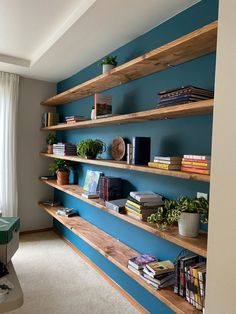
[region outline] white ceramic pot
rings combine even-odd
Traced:
[[[180,235],[188,237],[197,237],[199,233],[199,231],[200,215],[197,213],[187,213],[183,212],[178,222],[179,232]]]
[[[111,64],[104,64],[102,68],[103,72],[103,74],[107,73],[114,68],[115,68],[115,66]]]

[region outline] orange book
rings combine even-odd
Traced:
[[[204,169],[199,169],[191,167],[187,167],[181,166],[181,171],[186,172],[195,173],[208,175],[210,174],[210,170]]]

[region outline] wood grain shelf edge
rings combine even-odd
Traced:
[[[136,220],[128,216],[129,215],[120,214],[116,212],[105,207],[104,203],[101,199],[95,200],[97,199],[89,199],[85,198],[81,195],[83,191],[82,187],[75,185],[70,185],[62,186],[57,184],[55,180],[40,180],[50,186],[70,195],[102,210],[118,218],[134,225],[144,230],[170,242],[185,248],[197,254],[202,256],[207,257],[207,233],[201,233],[197,238],[193,238],[183,237],[179,235],[177,227],[175,227],[169,231],[161,231],[154,225],[150,224],[146,222]]]
[[[213,52],[216,50],[217,28],[217,20],[177,39],[153,50],[141,56],[127,62],[117,67],[106,74],[102,74],[68,90],[52,97],[42,102],[41,105],[50,106],[56,106],[60,105],[89,96],[93,94],[128,82],[165,69],[170,66],[174,66]]]
[[[184,179],[188,179],[205,182],[210,182],[210,176],[201,174],[182,172],[183,171],[169,170],[165,170],[149,167],[148,166],[134,165],[127,164],[127,162],[104,159],[88,159],[82,158],[75,156],[63,156],[44,153],[40,153],[40,155],[46,157],[50,158],[54,158],[72,161],[100,166],[116,168],[125,170],[129,170],[142,172],[151,174],[169,176]]]
[[[52,126],[44,127],[40,130],[47,131],[68,130],[72,129],[89,128],[99,127],[113,125],[119,125],[144,122],[156,120],[171,119],[200,115],[204,115],[209,114],[213,112],[213,107],[214,99],[209,99],[196,102],[160,108],[156,108],[139,112],[113,116],[111,117],[99,119],[82,121],[71,124],[64,123]]]
[[[196,309],[182,298],[174,293],[172,287],[160,290],[156,290],[149,285],[137,275],[128,269],[127,266],[129,258],[139,255],[140,253],[132,249],[114,238],[90,223],[79,217],[66,218],[56,215],[56,210],[58,207],[52,207],[43,205],[39,202],[39,206],[70,230],[91,246],[110,261],[157,298],[164,303],[178,314],[200,314]]]

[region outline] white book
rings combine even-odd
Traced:
[[[130,196],[137,200],[137,201],[142,202],[153,202],[158,199],[158,200],[162,200],[162,196],[159,195],[151,191],[133,191],[135,192],[130,192]]]
[[[184,158],[187,159],[193,159],[206,160],[210,160],[211,158],[211,156],[207,155],[184,155]]]

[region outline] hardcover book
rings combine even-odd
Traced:
[[[127,201],[127,199],[118,199],[110,201],[105,201],[105,206],[108,208],[120,213],[125,213],[125,205]]]
[[[133,137],[132,142],[133,151],[132,152],[132,164],[139,165],[147,165],[150,160],[151,139],[150,137]]]
[[[172,271],[170,270],[174,270],[174,265],[171,261],[167,260],[168,261],[163,261],[159,262],[157,261],[146,264],[147,269],[155,275],[160,274],[166,273]]]
[[[137,269],[143,269],[144,265],[151,262],[157,261],[157,258],[155,256],[148,254],[143,254],[141,255],[140,255],[130,259],[128,263],[128,264]]]
[[[101,177],[100,181],[99,194],[100,198],[104,200],[104,201],[108,201],[122,198],[122,182],[123,182],[121,178],[112,177],[104,176],[105,177]]]

